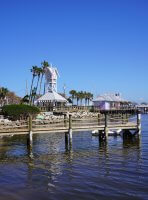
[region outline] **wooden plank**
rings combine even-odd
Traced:
[[[37,125],[33,126],[33,133],[46,132],[66,132],[68,131],[68,127],[64,126],[64,125],[59,127],[56,123],[54,127],[53,128],[53,123],[52,126],[48,125]],[[103,125],[99,125],[94,123],[80,124],[73,123],[72,125],[73,131],[75,131],[90,130],[90,131],[95,129],[100,130],[104,130],[105,126],[103,123]],[[28,132],[28,128],[25,126],[21,126],[17,127],[4,127],[6,128],[0,127],[3,129],[0,129],[0,135],[5,134],[20,134],[24,133],[27,134]],[[137,128],[137,123],[129,122],[125,124],[119,123],[109,123],[108,125],[108,129],[115,129],[113,130],[121,129],[125,130],[127,129],[132,130],[136,130]],[[25,127],[27,128],[24,128]]]

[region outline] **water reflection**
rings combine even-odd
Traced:
[[[31,159],[33,158],[33,144],[29,142],[27,144],[28,157]]]
[[[136,194],[140,195],[141,187],[144,195],[146,190],[144,190],[147,186],[147,178],[145,176],[148,164],[142,157],[142,149],[145,148],[145,152],[148,152],[147,146],[141,146],[141,137],[124,138],[120,137],[109,137],[107,141],[99,142],[99,137],[92,137],[90,132],[79,133],[74,133],[73,136],[72,142],[66,142],[65,133],[38,134],[33,136],[33,145],[27,145],[27,136],[21,136],[5,137],[0,140],[0,146],[1,150],[0,155],[0,172],[1,176],[0,191],[7,194],[8,187],[12,187],[13,193],[17,192],[20,184],[11,184],[8,182],[12,180],[12,173],[14,176],[14,182],[19,178],[19,183],[23,183],[22,190],[29,194],[36,193],[39,199],[43,199],[43,193],[47,199],[50,199],[52,193],[53,199],[99,199],[100,195],[104,199],[123,199],[124,197],[127,199],[132,199],[136,198]],[[22,196],[18,196],[21,198],[16,198],[12,195],[13,199],[22,199]],[[3,162],[5,159],[5,169],[3,166]],[[43,191],[42,195],[39,194],[39,191]],[[66,195],[62,198],[61,194]],[[117,198],[113,197],[117,194]],[[143,177],[140,180],[139,177]]]
[[[124,137],[123,140],[123,148],[130,148],[137,147],[135,148],[140,149],[141,145],[141,136],[139,135],[135,136],[131,136],[130,138],[128,137]]]
[[[133,136],[129,138],[130,137],[124,138],[123,139],[123,151],[122,151],[123,153],[121,159],[122,157],[126,164],[127,162],[128,164],[129,159],[132,160],[133,160],[133,164],[134,166],[136,162],[136,165],[141,162],[141,136],[137,135],[138,136]]]

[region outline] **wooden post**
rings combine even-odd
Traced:
[[[69,114],[69,139],[72,139],[72,116],[73,115]]]
[[[100,113],[98,113],[98,125],[100,125]]]
[[[124,124],[124,115],[122,111],[122,124]]]
[[[126,112],[126,123],[128,123],[128,112]]]
[[[108,134],[108,116],[106,112],[105,114],[105,128],[104,129],[105,137],[107,140]]]
[[[137,111],[137,129],[139,136],[141,133],[141,115],[139,111]]]
[[[67,131],[65,134],[65,149],[68,150],[68,143],[69,135]]]
[[[28,140],[29,144],[30,145],[31,145],[33,140],[32,133],[32,115],[29,115],[29,142]]]

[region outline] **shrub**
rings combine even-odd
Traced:
[[[13,120],[21,119],[25,119],[30,115],[34,116],[33,117],[37,115],[39,112],[40,114],[40,111],[38,107],[22,104],[18,104],[20,105],[6,105],[2,107],[2,112],[4,116],[9,118]]]

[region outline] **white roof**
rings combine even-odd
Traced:
[[[46,94],[42,96],[36,101],[41,102],[67,102],[67,100],[62,96],[56,92],[54,91],[50,92],[44,93]]]
[[[96,99],[92,100],[95,102],[96,101],[105,101],[120,102],[125,102],[125,100],[121,98],[122,97],[118,94],[102,94],[104,95],[99,95]]]

